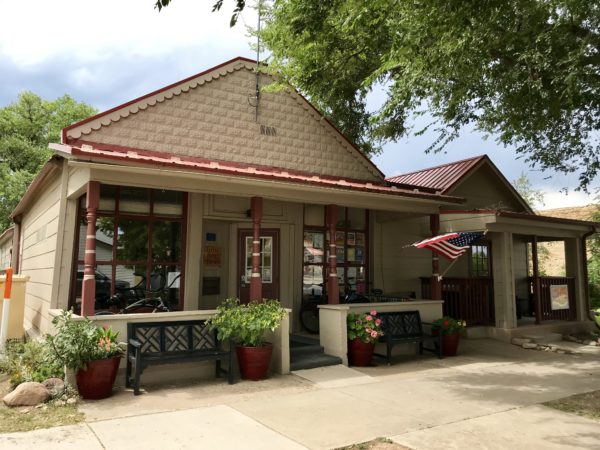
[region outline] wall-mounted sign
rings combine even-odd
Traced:
[[[217,237],[216,233],[207,232],[205,237],[207,242],[216,242]]]
[[[569,309],[569,302],[568,285],[551,285],[550,288],[551,306],[552,310],[562,310]]]
[[[203,262],[204,266],[209,267],[221,267],[221,247],[213,245],[208,245],[204,247],[203,256]]]

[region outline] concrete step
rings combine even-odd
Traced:
[[[290,334],[289,341],[290,339],[290,346],[309,344],[312,345],[318,345],[320,341],[318,337],[309,336],[305,335],[294,334]]]
[[[292,371],[309,369],[327,366],[337,365],[342,363],[341,358],[329,355],[323,354],[302,354],[292,359],[290,364],[290,368]]]
[[[296,356],[304,354],[323,354],[324,350],[322,346],[318,345],[305,344],[303,345],[290,345],[290,356],[293,360]]]
[[[528,339],[532,342],[543,345],[560,342],[564,339],[561,333],[547,333],[545,334],[530,334],[519,336],[523,338]]]

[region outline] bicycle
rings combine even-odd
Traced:
[[[151,295],[140,299],[120,309],[116,312],[112,310],[97,311],[95,315],[135,314],[136,313],[150,312],[154,313],[159,312],[169,312],[173,311],[169,302],[164,300],[160,294],[166,290],[171,289],[180,277],[180,274],[173,279],[169,285],[165,287],[164,285],[158,289],[145,291],[148,294],[159,294],[157,295]],[[124,294],[118,293],[111,297],[111,304],[117,308],[125,302]],[[142,282],[140,282],[134,289],[141,285]],[[136,290],[136,296],[138,291],[140,290]]]

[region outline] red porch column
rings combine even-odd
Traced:
[[[533,280],[533,289],[535,305],[535,323],[540,325],[542,312],[541,303],[541,289],[539,275],[538,252],[538,243],[537,236],[533,236],[532,243],[532,258]]]
[[[328,271],[326,283],[327,283],[328,301],[329,304],[339,304],[339,287],[337,275],[337,270],[336,249],[335,238],[337,219],[337,206],[332,204],[326,206],[326,224],[329,234],[329,248]]]
[[[88,181],[86,202],[87,214],[87,225],[86,240],[84,260],[84,273],[82,285],[82,292],[81,315],[86,316],[90,316],[95,314],[95,277],[96,255],[96,214],[99,203],[100,185],[97,181]]]
[[[251,213],[253,229],[252,262],[252,270],[250,284],[250,301],[262,301],[262,284],[261,273],[260,242],[260,229],[263,212],[263,203],[261,197],[251,197]]]
[[[436,252],[432,252],[432,276],[430,282],[431,300],[442,300],[442,285],[441,281],[438,277],[440,272],[439,267],[439,256]],[[440,223],[439,214],[430,214],[430,230],[433,237],[439,234],[439,229]]]

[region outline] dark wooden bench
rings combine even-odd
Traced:
[[[392,347],[397,344],[411,344],[415,343],[419,344],[419,353],[422,354],[426,350],[436,354],[439,358],[443,358],[442,351],[442,334],[430,335],[425,333],[423,329],[423,325],[432,325],[431,323],[423,322],[421,320],[419,311],[403,311],[399,312],[379,312],[377,317],[382,320],[381,326],[384,333],[379,339],[379,341],[386,344],[386,354],[375,354],[386,358],[388,364],[391,364]],[[433,346],[428,348],[423,345],[429,342]]]
[[[126,387],[133,387],[134,395],[139,395],[140,377],[145,368],[151,365],[198,361],[216,361],[216,376],[220,377],[223,372],[227,372],[229,384],[233,384],[233,369],[234,363],[233,346],[228,350],[224,350],[216,336],[216,330],[210,331],[205,320],[182,320],[184,321],[142,322],[127,323],[128,334],[126,380]],[[228,361],[228,371],[221,368],[221,361]]]

